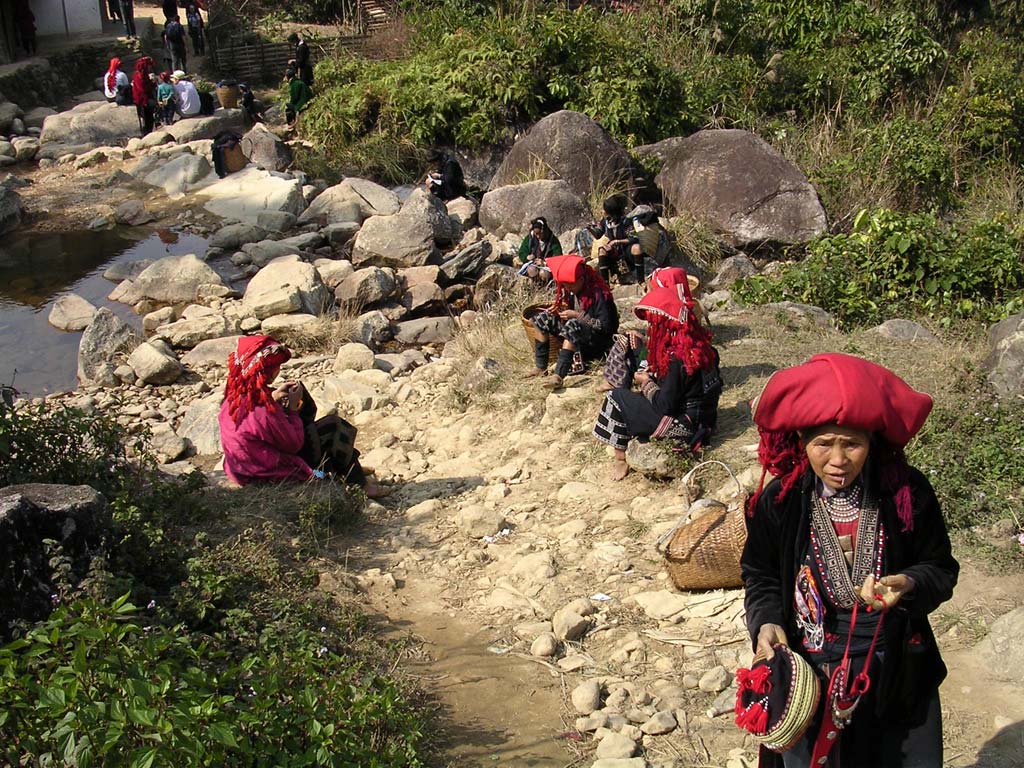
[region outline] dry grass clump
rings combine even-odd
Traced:
[[[303,354],[321,354],[332,355],[336,353],[339,347],[355,338],[357,319],[359,315],[358,309],[353,307],[343,307],[331,312],[318,315],[316,321],[292,330],[278,332],[279,340],[296,352]]]

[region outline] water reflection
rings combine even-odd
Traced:
[[[64,293],[75,292],[98,307],[105,306],[138,327],[141,320],[126,306],[110,302],[105,298],[116,286],[101,275],[111,265],[186,253],[204,253],[207,242],[199,236],[167,230],[155,232],[136,229],[94,232],[38,233],[7,236],[0,247],[0,383],[13,383],[25,394],[38,395],[72,388],[76,385],[77,349],[81,334],[61,332],[49,325],[47,319],[53,303]]]

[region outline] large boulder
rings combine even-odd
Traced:
[[[206,340],[201,342],[182,356],[181,362],[193,370],[207,367],[226,367],[229,355],[235,352],[240,336],[236,335]]]
[[[43,106],[39,106],[28,110],[22,118],[26,128],[30,128],[42,129],[45,121],[47,117],[58,114],[56,110]]]
[[[977,649],[985,660],[989,669],[995,677],[1024,686],[1024,646],[1021,642],[1022,633],[1024,633],[1024,607],[1018,607],[995,620],[990,626],[988,635],[978,644]]]
[[[132,367],[137,379],[141,379],[144,383],[158,385],[168,385],[173,383],[179,378],[183,371],[182,365],[174,355],[162,344],[154,344],[145,341],[137,347],[128,358],[127,364]]]
[[[245,130],[243,114],[241,109],[217,109],[213,115],[192,117],[187,119],[179,120],[165,129],[180,144],[202,140],[211,140],[223,131],[231,131],[242,135]],[[124,110],[134,112],[135,110]]]
[[[242,138],[241,147],[243,154],[253,164],[261,168],[272,171],[283,171],[292,163],[292,149],[278,136],[263,123],[257,123]]]
[[[510,233],[525,235],[529,229],[530,221],[538,216],[545,216],[551,229],[556,232],[564,232],[584,225],[593,219],[583,199],[564,181],[539,180],[515,185],[506,185],[485,194],[482,199],[479,212],[480,224],[484,229],[500,238]]]
[[[212,169],[210,164],[204,157],[186,153],[172,159],[144,177],[144,182],[149,185],[162,188],[168,196],[174,198],[181,197],[192,186],[209,175]]]
[[[190,254],[177,256],[169,256],[159,259],[140,273],[133,283],[134,295],[140,299],[147,299],[160,304],[182,304],[196,301],[200,285],[215,285],[226,287],[218,274],[196,255]]]
[[[25,136],[12,139],[12,146],[15,152],[15,159],[20,162],[31,160],[36,156],[40,147],[40,143],[38,139],[34,137]]]
[[[197,194],[207,198],[205,209],[225,219],[256,224],[259,214],[269,211],[283,211],[298,215],[304,211],[306,204],[302,192],[302,185],[298,179],[282,176],[252,166],[248,166],[201,190]]]
[[[353,243],[352,262],[356,267],[371,265],[399,268],[419,266],[439,260],[440,253],[435,243],[434,232],[430,222],[421,217],[399,215],[373,216],[365,220]]]
[[[91,322],[98,310],[95,306],[77,294],[71,293],[60,296],[52,307],[47,321],[53,326],[63,331],[80,331],[85,329]]]
[[[50,596],[56,592],[53,580],[54,569],[50,566],[51,552],[47,541],[56,541],[71,564],[70,578],[75,583],[86,575],[93,556],[99,553],[102,545],[105,502],[101,494],[87,486],[29,484],[9,486],[0,490],[0,589],[5,598],[0,602],[0,641],[10,639],[12,626],[17,621],[32,622],[46,617],[54,607]]]
[[[444,343],[451,340],[455,333],[455,321],[450,317],[430,317],[405,321],[398,324],[395,334],[395,339],[405,345]]]
[[[5,135],[12,133],[13,124],[16,119],[20,119],[23,115],[23,111],[18,105],[11,102],[4,101],[0,103],[0,134]]]
[[[218,392],[202,400],[196,401],[189,405],[177,429],[177,434],[191,444],[197,454],[202,455],[215,455],[221,453],[220,431],[218,418],[223,397],[222,393]]]
[[[568,110],[563,110],[547,116],[536,123],[527,134],[516,142],[491,180],[490,189],[519,184],[524,178],[536,178],[539,171],[544,178],[564,180],[578,196],[585,199],[597,190],[628,186],[633,177],[633,163],[626,149],[596,122],[586,115]]]
[[[0,185],[0,235],[7,234],[21,225],[24,209],[20,195],[13,189],[6,186]]]
[[[315,223],[322,226],[338,223],[361,222],[372,216],[386,216],[396,214],[400,210],[401,204],[397,195],[383,186],[367,180],[353,177],[327,189],[315,198],[299,218],[299,223]]]
[[[388,318],[379,310],[372,310],[361,315],[357,318],[352,332],[352,339],[361,343],[372,349],[378,349],[385,343],[393,338],[393,332]]]
[[[241,250],[249,256],[251,263],[259,267],[264,267],[275,259],[287,256],[301,256],[301,249],[293,245],[288,244],[282,241],[264,240],[256,243],[248,243],[241,246]]]
[[[292,255],[275,259],[265,266],[250,280],[242,300],[243,305],[261,320],[274,315],[300,311],[314,315],[320,315],[329,305],[330,295],[314,265],[302,261],[300,257]]]
[[[139,338],[133,329],[106,308],[100,308],[89,325],[85,330],[79,344],[77,377],[82,384],[92,383],[100,368],[106,364],[115,365],[123,361],[138,344]]]
[[[416,188],[403,203],[400,213],[404,217],[424,218],[429,224],[435,241],[442,246],[450,245],[461,236],[461,230],[457,222],[453,222],[443,201],[437,196],[422,188]]]
[[[351,310],[360,311],[379,303],[393,295],[397,285],[394,271],[390,269],[371,266],[354,272],[351,276],[341,282],[335,292],[335,297],[340,305]]]
[[[40,138],[43,144],[61,144],[94,147],[118,144],[122,140],[137,136],[139,132],[139,123],[135,109],[124,108],[112,103],[102,102],[91,102],[77,105],[71,109],[45,118]]]
[[[670,207],[677,211],[688,211],[701,216],[734,246],[741,249],[765,244],[798,244],[807,242],[825,231],[827,226],[826,216],[815,190],[801,171],[766,142],[754,134],[742,129],[703,130],[680,142],[670,151],[656,181]]]
[[[215,313],[181,320],[159,326],[156,330],[155,335],[166,340],[172,346],[176,348],[191,349],[201,342],[211,339],[232,336],[238,333],[238,329],[235,323],[220,315]]]
[[[992,326],[988,334],[989,353],[984,362],[984,367],[989,371],[988,380],[999,395],[1003,397],[1018,397],[1024,394],[1024,313],[1018,313]]]
[[[440,271],[448,283],[458,282],[474,277],[482,271],[487,264],[491,263],[493,248],[491,242],[483,240],[464,248],[442,263]]]
[[[339,259],[315,259],[314,264],[327,288],[333,291],[345,280],[354,274],[354,268],[350,261]]]

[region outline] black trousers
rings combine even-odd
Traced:
[[[126,29],[126,35],[130,37],[137,37],[137,34],[134,17],[134,0],[118,0],[120,5],[121,17]]]
[[[151,105],[140,105],[136,105],[137,112],[140,122],[142,136],[148,135],[153,130],[155,121],[155,107]]]

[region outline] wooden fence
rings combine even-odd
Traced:
[[[222,38],[210,46],[211,59],[218,80],[228,78],[244,82],[268,83],[283,80],[288,62],[295,57],[295,46],[286,42],[270,42],[250,36]],[[331,43],[347,47],[358,47],[366,37],[362,35],[348,35],[332,39]],[[311,45],[311,58],[314,64],[324,53]]]

